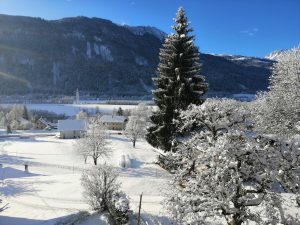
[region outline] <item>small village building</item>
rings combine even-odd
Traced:
[[[87,125],[85,120],[59,120],[58,122],[58,126],[59,136],[61,139],[65,139],[80,138],[84,136],[86,134],[87,130]]]
[[[37,129],[43,129],[48,130],[57,129],[57,125],[56,123],[52,123],[48,121],[44,118],[41,117],[36,123],[35,126]]]
[[[100,118],[100,122],[104,125],[105,125],[108,130],[124,130],[127,120],[128,119],[124,116],[108,115],[104,115]]]

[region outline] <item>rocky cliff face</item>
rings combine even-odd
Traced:
[[[136,96],[151,95],[152,81],[158,62],[158,55],[165,33],[153,27],[137,27],[121,26],[104,19],[80,17],[49,21],[38,18],[0,15],[0,95],[35,93],[72,95],[77,88],[83,92],[100,96]],[[267,85],[267,79],[270,73],[269,68],[273,61],[265,59],[203,54],[201,58],[203,65],[203,73],[207,78],[212,91],[229,93],[238,92],[252,92],[265,89]]]

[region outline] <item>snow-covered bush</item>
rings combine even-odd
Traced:
[[[272,71],[272,75],[270,79],[270,83],[269,92],[259,95],[254,108],[254,113],[256,116],[256,129],[262,133],[276,134],[275,135],[286,137],[292,136],[296,134],[300,134],[300,129],[298,128],[300,119],[300,47],[299,47],[283,52],[278,58],[278,63],[275,64]]]
[[[119,191],[120,185],[118,181],[118,173],[113,167],[106,165],[101,165],[86,171],[82,174],[81,181],[84,191],[83,193],[88,203],[92,208],[94,210],[101,212],[105,211],[109,212],[116,224],[125,224],[128,222],[130,213],[129,206],[129,200],[125,193]]]
[[[127,155],[121,155],[121,158],[119,162],[119,166],[123,168],[130,168],[131,166],[131,160],[129,156]]]
[[[100,165],[89,170],[84,171],[81,178],[81,183],[84,189],[83,194],[88,203],[92,208],[94,210],[101,212],[109,209],[109,208],[113,203],[113,195],[118,192],[120,185],[118,181],[118,173],[113,167],[106,165]]]
[[[113,194],[112,199],[112,204],[110,208],[110,213],[112,216],[116,224],[127,224],[129,220],[130,213],[131,213],[129,205],[129,201],[128,197],[125,193],[121,192],[117,192]]]

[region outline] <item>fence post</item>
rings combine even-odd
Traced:
[[[140,225],[141,220],[141,216],[140,213],[141,215],[141,211],[142,197],[143,193],[141,193],[140,198],[139,206],[138,219],[138,225]]]
[[[25,164],[25,172],[29,173],[27,172],[29,172],[28,168],[28,164]]]

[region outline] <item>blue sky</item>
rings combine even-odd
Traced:
[[[192,24],[196,38],[196,43],[202,52],[223,54],[236,54],[262,57],[271,52],[277,49],[284,49],[293,47],[300,44],[300,0],[0,0],[0,14],[19,15],[41,17],[47,19],[57,19],[65,17],[79,16],[98,17],[108,19],[120,24],[137,25],[148,25],[155,26],[168,33],[172,32],[170,27],[173,23],[172,18],[174,18],[178,7],[182,6],[186,9],[187,15]]]

